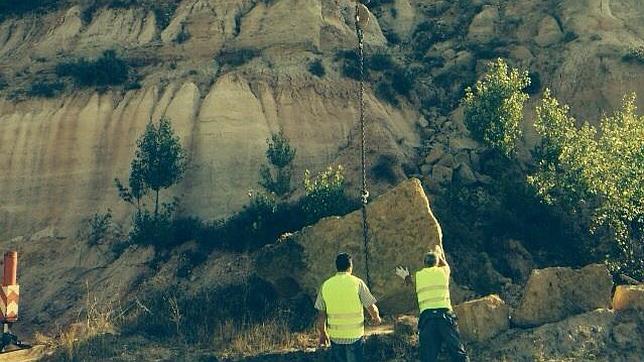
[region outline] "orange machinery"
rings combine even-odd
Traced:
[[[4,254],[4,269],[0,297],[0,321],[3,326],[3,330],[0,345],[2,352],[7,351],[16,347],[21,348],[21,344],[11,330],[12,325],[18,320],[19,286],[17,283],[17,277],[18,255],[16,251],[9,251]]]

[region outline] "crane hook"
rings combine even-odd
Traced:
[[[368,9],[366,6],[371,0],[355,0],[356,4],[356,21],[362,30],[366,29],[369,22],[370,17]]]

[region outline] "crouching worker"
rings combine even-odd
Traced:
[[[424,268],[415,273],[415,286],[420,313],[418,325],[421,362],[436,362],[444,342],[452,361],[470,361],[461,340],[455,314],[452,311],[449,288],[450,270],[441,248],[437,245],[435,250],[426,254],[424,258]],[[399,267],[395,269],[396,274],[404,280],[407,285],[413,285],[412,278],[407,268]]]
[[[336,265],[337,273],[322,284],[314,307],[319,311],[318,326],[320,335],[319,340],[320,346],[328,346],[330,339],[331,347],[331,352],[335,361],[340,362],[364,362],[364,315],[363,308],[367,309],[375,324],[380,324],[381,320],[375,299],[364,282],[359,278],[352,275],[352,257],[346,253],[341,253],[336,258]]]

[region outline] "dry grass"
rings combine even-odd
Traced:
[[[78,360],[77,355],[80,346],[98,336],[109,334],[113,335],[117,334],[117,328],[122,321],[125,311],[116,304],[105,298],[101,298],[97,294],[90,291],[88,286],[84,304],[78,314],[77,322],[73,323],[59,331],[55,337],[51,337],[41,334],[35,336],[36,341],[59,351],[57,360],[62,360],[73,361]]]
[[[276,319],[272,319],[260,323],[250,324],[245,323],[240,325],[231,321],[226,321],[218,326],[214,339],[214,345],[218,347],[224,355],[231,356],[242,356],[255,355],[272,352],[296,349],[303,349],[315,346],[316,340],[314,331],[312,330],[306,332],[296,333],[291,332],[288,326],[284,321]]]

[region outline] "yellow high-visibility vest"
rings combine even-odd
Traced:
[[[338,273],[323,283],[321,290],[322,296],[325,302],[326,306],[328,332],[330,339],[348,339],[359,338],[364,335],[364,318],[363,307],[359,295],[360,279],[347,273]]]
[[[447,267],[431,267],[429,268],[424,268],[416,273],[416,290],[420,312],[421,314],[424,310],[431,309],[436,309],[443,308],[452,309],[451,305],[449,289],[449,273]]]

